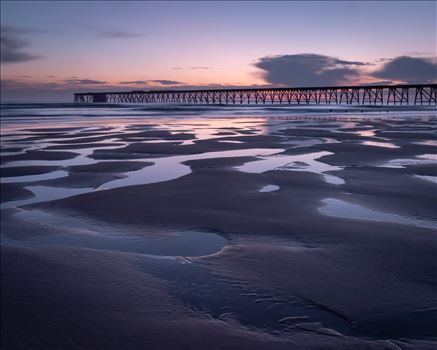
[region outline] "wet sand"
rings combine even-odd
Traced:
[[[42,149],[26,151],[25,155],[9,155],[4,162],[7,177],[45,174],[41,165],[13,165],[17,161],[58,161],[45,166],[47,174],[59,168],[67,172],[67,176],[19,183],[2,183],[2,247],[2,347],[17,349],[206,349],[433,349],[437,344],[437,238],[435,230],[437,219],[437,184],[421,176],[436,176],[437,160],[433,161],[437,146],[420,143],[435,138],[437,127],[435,120],[339,121],[289,121],[258,118],[219,122],[207,118],[194,120],[176,119],[163,126],[126,123],[125,128],[100,130],[102,146],[86,140],[76,128],[61,127],[53,133],[74,133],[86,152],[77,154],[82,164],[68,165],[70,154],[50,155],[52,129],[38,129],[45,143]],[[185,255],[152,254],[101,243],[117,238],[125,242],[154,238],[165,244],[173,239],[166,230],[183,235],[188,229],[226,239],[225,246],[209,255]],[[25,202],[34,187],[82,189],[85,193],[56,200]],[[148,177],[158,163],[162,164],[162,181],[149,182]],[[344,206],[340,213],[328,210],[329,199]],[[124,179],[119,188],[101,189],[113,179]],[[275,166],[282,157],[291,157],[287,166]],[[365,141],[389,143],[399,148],[369,144]],[[319,152],[331,152],[315,159],[305,157]],[[144,184],[138,184],[134,172],[144,177]],[[92,245],[87,245],[84,235],[94,237]],[[331,175],[343,180],[335,183],[328,181]],[[246,173],[243,166],[252,163],[253,169]],[[256,166],[261,159],[264,165],[262,169]],[[167,176],[180,170],[180,176]]]

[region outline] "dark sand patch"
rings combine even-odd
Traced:
[[[238,231],[238,227],[247,226],[254,229],[254,233],[259,232],[269,232],[284,220],[283,214],[291,221],[294,216],[302,215],[309,210],[317,211],[314,205],[315,198],[325,198],[324,193],[332,195],[331,189],[332,185],[326,184],[320,175],[308,173],[294,173],[292,177],[287,172],[279,171],[262,174],[250,174],[212,168],[206,168],[172,181],[148,185],[134,186],[87,194],[47,204],[52,208],[67,208],[84,210],[89,215],[95,215],[104,219],[125,222],[158,224],[164,222],[171,223],[174,215],[177,220],[176,224],[191,224],[194,212],[198,220],[198,225],[208,227],[208,223],[215,223],[220,225],[213,228],[219,231]],[[257,190],[262,186],[273,182],[285,189],[282,193],[269,193],[267,197]],[[290,213],[288,209],[289,202],[301,200],[299,208]],[[138,205],[133,198],[148,198],[147,204]],[[105,200],[108,195],[118,199],[113,205]],[[251,223],[242,218],[257,218]],[[223,164],[227,160],[220,160],[215,164]],[[209,167],[214,164],[213,160],[209,160]],[[103,206],[91,205],[96,202]],[[310,191],[305,189],[309,187],[315,189]],[[278,207],[283,208],[279,210],[283,215],[279,215]],[[90,203],[84,206],[82,202]]]
[[[48,186],[53,187],[76,188],[96,188],[105,183],[117,179],[122,178],[122,176],[111,173],[104,173],[80,172],[71,172],[68,176],[60,178],[49,180],[45,180],[32,183],[32,185]]]
[[[97,159],[132,158],[147,157],[157,157],[171,155],[175,155],[198,154],[208,152],[245,149],[252,148],[281,148],[282,146],[272,142],[254,142],[249,144],[221,143],[216,141],[204,140],[200,140],[195,143],[187,145],[181,145],[178,143],[169,142],[163,143],[132,143],[125,147],[111,150],[95,150],[90,158]]]
[[[272,335],[237,322],[232,314],[233,309],[223,310],[223,316],[218,318],[207,317],[195,311],[174,293],[175,286],[164,273],[172,270],[190,272],[177,266],[179,262],[167,262],[149,258],[99,250],[90,250],[59,246],[40,249],[2,247],[2,346],[42,349],[49,347],[69,349],[70,339],[89,345],[93,349],[117,349],[121,346],[129,346],[134,349],[154,347],[174,349],[183,344],[192,349],[214,348],[247,349],[317,349],[386,349],[388,344],[384,341],[339,336],[314,324],[305,324],[304,320],[288,320],[292,327],[286,332],[276,332]],[[301,248],[287,247],[284,240],[280,246],[252,244],[248,246],[238,245],[215,257],[201,259],[201,264],[207,266],[229,288],[236,289],[235,283],[249,285],[260,305],[265,300],[272,300],[271,308],[280,307],[301,290],[313,297],[312,293],[327,295],[329,300],[336,296],[329,292],[334,285],[343,284],[347,287],[337,298],[360,302],[360,296],[370,292],[368,288],[350,300],[350,284],[361,278],[374,278],[373,272],[378,268],[377,262],[358,276],[353,275],[355,266],[346,268],[351,280],[344,280],[345,267],[341,262],[355,254],[361,259],[360,243],[353,245],[354,249],[338,261],[337,254],[350,248],[348,244],[330,247]],[[9,223],[26,236],[38,234],[38,229],[47,230],[44,226],[2,221],[3,229]],[[399,340],[404,349],[432,349],[432,341],[410,339],[408,343]],[[324,307],[326,312],[332,312],[347,318],[334,307],[321,304],[308,297],[307,301],[314,308]],[[378,284],[372,293],[384,302],[389,292]],[[202,291],[196,287],[191,291],[208,299],[208,286],[199,281]],[[375,256],[384,260],[386,251],[381,247]],[[293,278],[283,279],[283,270],[293,273]],[[271,290],[272,294],[257,294],[257,287],[265,291]],[[354,307],[366,315],[363,305]],[[412,273],[423,267],[412,265]],[[390,266],[383,271],[383,275],[391,272]],[[428,277],[426,270],[417,278]],[[207,303],[202,312],[209,312]],[[22,327],[26,322],[30,322],[28,327]],[[54,336],[53,326],[58,330]],[[63,320],[59,328],[59,318]],[[331,282],[324,286],[326,280]]]
[[[234,158],[217,158],[211,159],[193,160],[184,162],[182,163],[188,165],[195,171],[202,169],[225,169],[234,167],[242,165],[247,162],[254,161],[260,158],[254,157],[236,157]]]
[[[325,130],[317,129],[304,128],[300,129],[293,128],[289,128],[278,131],[278,134],[289,136],[296,136],[301,137],[303,136],[320,138],[324,137],[333,138],[337,140],[363,140],[363,137],[352,133],[341,132]]]
[[[402,148],[398,149],[375,147],[368,145],[352,143],[344,143],[324,144],[320,144],[313,147],[316,149],[332,152],[335,154],[324,156],[318,160],[331,165],[349,166],[360,165],[375,165],[385,163],[393,159],[402,158],[416,155],[416,150],[409,151]]]
[[[74,158],[80,154],[66,151],[46,151],[34,150],[30,150],[25,152],[27,153],[17,155],[3,156],[1,158],[1,162],[4,163],[15,161],[40,160],[65,160]]]
[[[236,132],[240,134],[247,135],[255,134],[259,131],[257,130],[253,129],[255,130],[237,130]]]
[[[248,283],[260,288],[268,288],[276,298],[286,298],[295,295],[301,296],[316,307],[322,308],[350,322],[357,332],[373,338],[429,338],[435,336],[434,327],[437,317],[435,310],[427,316],[418,311],[433,307],[436,301],[435,292],[436,275],[435,254],[435,239],[429,234],[419,240],[411,236],[411,231],[403,229],[392,231],[388,228],[367,227],[363,230],[346,224],[334,233],[329,227],[320,230],[326,235],[324,244],[320,242],[313,248],[287,246],[286,242],[277,247],[260,243],[230,247],[220,256],[204,258],[211,268],[225,278],[237,278],[242,275]],[[286,270],[291,278],[283,278]],[[420,251],[421,257],[416,256]]]
[[[251,136],[243,136],[227,137],[216,139],[217,141],[221,140],[234,141],[239,141],[247,143],[278,143],[283,141],[284,139],[283,137],[268,135],[255,135]]]
[[[353,196],[349,195],[343,196],[344,200],[351,201],[358,204],[386,212],[403,214],[408,217],[425,218],[433,218],[437,221],[437,200],[436,202],[437,189],[435,184],[411,176],[402,169],[389,169],[369,167],[346,168],[340,172],[333,172],[333,174],[339,173],[345,181],[344,191],[353,194]]]
[[[34,196],[32,192],[26,189],[20,184],[5,183],[1,183],[0,186],[0,193],[1,203],[16,200],[18,200],[30,198]]]
[[[2,347],[17,349],[25,348],[40,349],[54,348],[77,349],[77,342],[85,349],[196,349],[313,349],[317,348],[332,349],[351,348],[383,349],[384,344],[367,341],[325,335],[299,330],[288,336],[266,334],[263,330],[247,329],[235,322],[211,319],[185,307],[172,296],[167,283],[139,269],[139,264],[153,267],[160,263],[152,259],[131,257],[102,251],[89,251],[82,249],[50,248],[44,250],[2,247],[2,285],[7,287],[2,289]],[[54,326],[58,331],[53,333]],[[31,325],[23,328],[23,324]]]
[[[81,135],[76,135],[77,138],[73,139],[60,140],[50,141],[54,144],[79,144],[92,143],[106,140],[107,139],[114,138],[115,136],[111,134],[107,134],[102,136],[88,137],[81,137]]]
[[[156,138],[164,140],[189,140],[197,138],[195,134],[182,132],[177,133],[173,133],[167,130],[151,130],[149,131],[133,132],[118,134],[114,136],[123,140],[126,138],[130,138],[134,137],[148,139],[156,139]]]
[[[428,176],[437,176],[437,164],[419,164],[417,165],[406,165],[409,174],[419,175]]]
[[[113,134],[106,132],[95,131],[97,132],[84,132],[72,134],[62,133],[43,133],[24,138],[23,137],[22,141],[40,141],[56,139],[72,139],[71,143],[75,139],[80,138],[87,139],[85,138],[99,137],[108,138],[117,134]],[[55,140],[51,142],[58,142]]]
[[[20,166],[18,167],[5,167],[0,169],[0,177],[14,177],[18,176],[37,175],[51,172],[60,169],[60,167],[54,166]]]
[[[61,132],[75,131],[80,130],[85,128],[83,127],[55,127],[51,128],[40,128],[24,129],[20,130],[22,131],[36,133],[42,133]]]
[[[2,152],[20,152],[24,149],[21,147],[7,147],[3,148],[2,146],[1,151]]]
[[[86,143],[72,144],[58,145],[48,146],[43,149],[47,150],[62,150],[77,149],[88,148],[109,147],[119,147],[124,145],[124,143],[110,142],[112,143]]]
[[[304,125],[299,125],[296,127],[301,128],[308,128],[327,129],[341,128],[341,123],[335,123],[335,124],[327,122],[324,123],[322,122],[318,123],[307,123]],[[347,130],[353,131],[348,128]]]
[[[128,130],[149,130],[156,127],[159,127],[159,124],[129,124],[131,125],[127,125],[126,128]]]
[[[437,134],[436,133],[431,131],[426,133],[424,132],[412,132],[408,131],[404,132],[400,132],[385,130],[379,130],[374,133],[378,136],[393,139],[391,138],[402,139],[410,139],[423,141],[421,140],[435,140],[437,136]]]
[[[398,140],[390,140],[389,142],[393,143],[401,147],[401,155],[403,151],[407,155],[418,155],[426,153],[437,153],[437,147],[432,145],[421,145],[413,143],[406,143],[402,141]]]
[[[221,132],[217,132],[212,135],[219,136],[226,136],[231,135],[235,135],[237,134],[233,132],[229,132],[223,131]]]

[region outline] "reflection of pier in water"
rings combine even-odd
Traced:
[[[141,103],[164,104],[295,104],[328,104],[365,105],[425,105],[433,106],[437,105],[437,84],[416,84],[414,85],[376,85],[354,86],[318,87],[294,88],[258,88],[191,90],[136,90],[128,92],[98,92],[74,93],[74,102],[81,103]]]

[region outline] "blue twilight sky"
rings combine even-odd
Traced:
[[[269,1],[202,1],[141,1],[1,1],[2,100],[70,99],[71,91],[168,87],[257,85],[300,86],[351,84],[378,82],[423,82],[436,80],[436,1],[307,1],[303,2]]]

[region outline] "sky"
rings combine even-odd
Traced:
[[[121,91],[135,89],[186,89],[196,87],[274,86],[332,86],[345,84],[384,83],[424,83],[437,81],[436,36],[437,14],[435,1],[251,1],[11,1],[1,0],[1,101],[70,101],[74,91]]]

